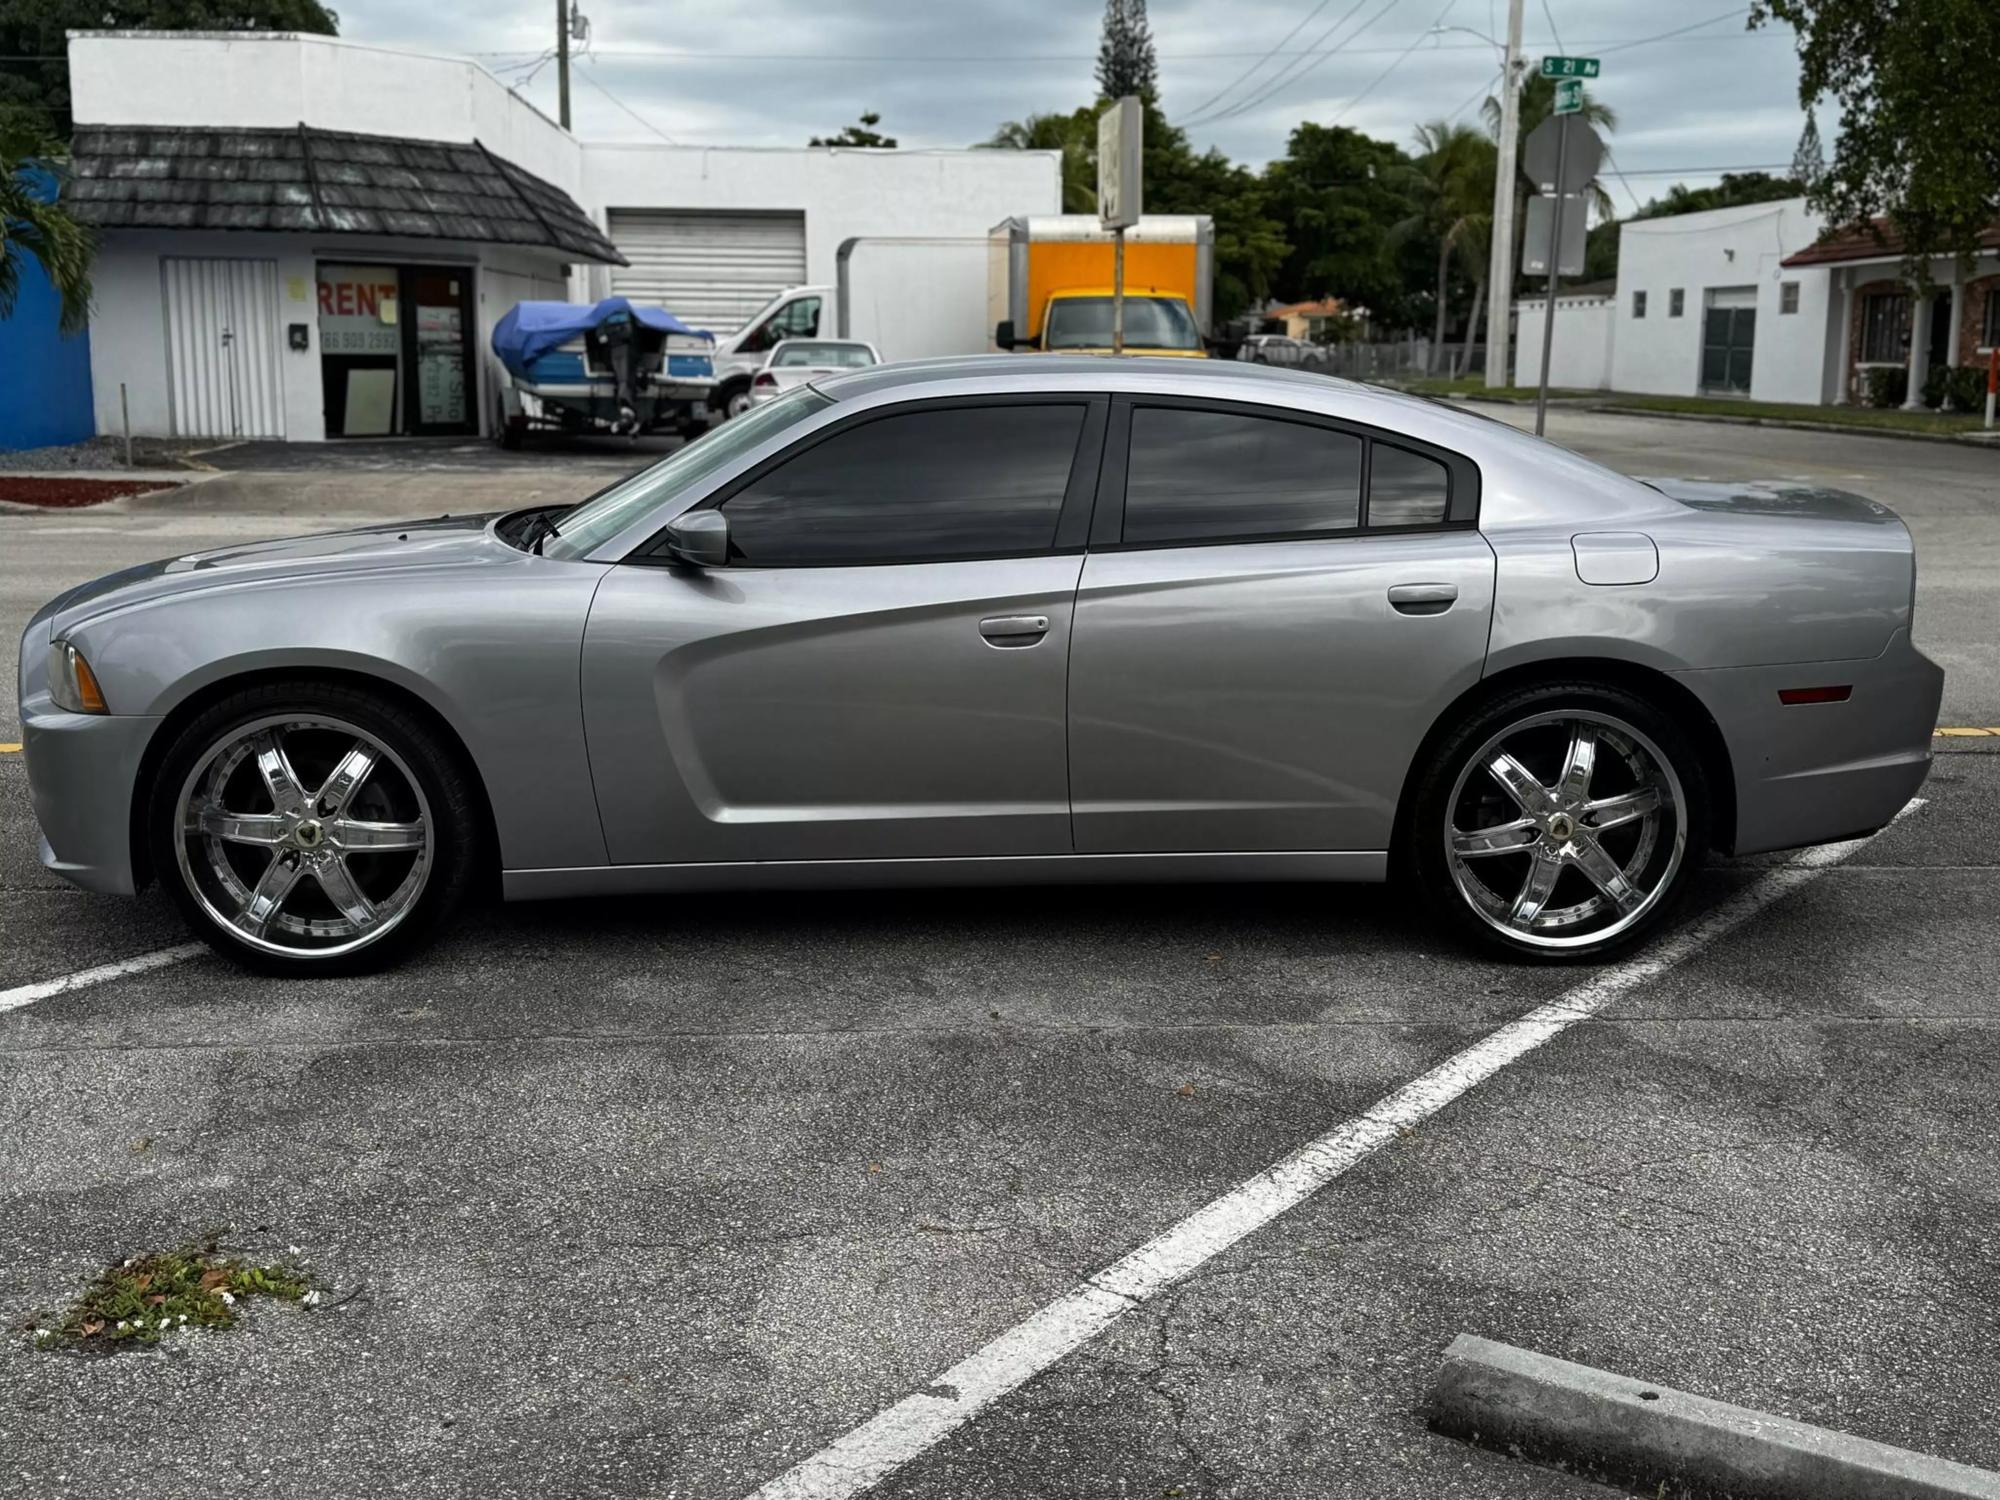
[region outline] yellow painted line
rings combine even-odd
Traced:
[[[0,743],[0,754],[15,753],[21,753],[23,746],[18,743]]]
[[[1945,727],[1941,726],[1934,730],[1934,737],[2000,737],[2000,727]]]

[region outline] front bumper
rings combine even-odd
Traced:
[[[161,721],[158,717],[72,714],[55,708],[44,693],[22,701],[23,750],[34,813],[41,831],[40,860],[45,867],[86,890],[130,896],[136,888],[132,843],[134,795],[142,757]]]
[[[1885,827],[1929,776],[1944,671],[1914,648],[1906,631],[1899,631],[1881,655],[1872,659],[1684,672],[1677,676],[1703,700],[1722,732],[1733,762],[1736,803],[1735,854],[1743,855],[1834,841]],[[1780,689],[1851,685],[1851,696],[1842,703],[1782,705]]]

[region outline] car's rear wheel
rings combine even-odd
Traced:
[[[1663,922],[1684,893],[1708,844],[1710,801],[1701,759],[1670,717],[1630,691],[1605,685],[1570,681],[1511,691],[1479,708],[1447,734],[1417,787],[1404,853],[1435,908],[1466,938],[1487,948],[1547,961],[1601,960],[1641,942]]]
[[[218,949],[263,970],[293,974],[355,972],[388,964],[426,937],[461,902],[477,859],[479,822],[467,773],[427,723],[402,706],[342,685],[281,683],[245,689],[213,705],[188,724],[169,747],[154,786],[149,821],[154,868],[171,890],[191,927]]]

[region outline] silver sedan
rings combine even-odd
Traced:
[[[883,366],[815,381],[763,405],[583,505],[383,527],[178,557],[74,588],[37,613],[21,646],[21,719],[44,864],[94,891],[164,881],[196,930],[223,951],[282,972],[356,968],[404,953],[489,882],[510,898],[865,884],[1408,879],[1468,941],[1535,958],[1599,959],[1659,927],[1709,849],[1745,854],[1847,837],[1883,826],[1926,777],[1943,673],[1911,646],[1914,564],[1909,532],[1880,504],[1807,487],[1641,484],[1491,421],[1420,399],[1251,365],[1039,356]]]

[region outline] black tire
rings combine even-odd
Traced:
[[[710,426],[718,426],[731,419],[730,408],[738,396],[746,397],[751,384],[746,378],[728,382],[714,391],[709,400],[709,408],[711,415]]]
[[[1410,809],[1397,852],[1398,874],[1421,892],[1440,921],[1465,943],[1482,951],[1546,963],[1603,962],[1644,942],[1668,922],[1689,887],[1710,844],[1712,799],[1701,757],[1687,735],[1657,705],[1621,687],[1585,680],[1564,680],[1506,690],[1476,705],[1429,748],[1412,788]],[[1569,713],[1606,718],[1637,731],[1664,762],[1678,786],[1679,808],[1671,820],[1679,851],[1669,859],[1669,844],[1655,839],[1659,876],[1648,885],[1645,903],[1629,921],[1606,905],[1607,935],[1593,942],[1587,922],[1574,935],[1517,936],[1500,928],[1460,886],[1448,847],[1455,797],[1480,797],[1484,789],[1467,767],[1497,736],[1537,733],[1540,720]],[[1509,853],[1476,866],[1481,878],[1491,868],[1503,899]],[[1469,826],[1484,829],[1487,819],[1476,817]],[[1534,856],[1519,851],[1520,869]],[[1565,889],[1579,888],[1580,870]],[[1640,857],[1634,828],[1632,858]],[[1607,832],[1604,846],[1618,857]]]
[[[162,758],[148,797],[145,830],[154,872],[173,897],[191,929],[220,952],[261,972],[290,976],[354,974],[389,967],[427,941],[461,906],[485,861],[483,823],[472,772],[455,746],[447,744],[425,718],[392,699],[346,684],[297,680],[265,683],[232,693],[201,712],[177,733]],[[427,869],[419,888],[384,931],[340,952],[273,952],[225,923],[191,882],[181,857],[179,802],[191,776],[207,756],[258,722],[293,717],[352,726],[388,750],[398,763],[391,769],[419,789],[428,815]],[[301,767],[298,781],[309,783],[308,773]]]
[[[499,428],[498,441],[500,447],[507,451],[518,451],[523,447],[525,430],[522,425],[503,420]]]

